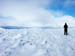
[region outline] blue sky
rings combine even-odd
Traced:
[[[51,7],[49,8],[52,10],[57,10],[55,11],[59,10],[62,11],[67,14],[75,17],[75,0],[57,0],[53,2]]]
[[[75,20],[75,1],[73,0],[0,0],[0,22],[1,20],[0,25],[10,25],[25,26],[43,26],[41,25],[46,26],[54,26],[52,25],[56,26],[56,22],[58,26],[59,24],[59,26],[65,24],[63,23],[67,22],[72,25],[74,25],[75,23],[74,24]],[[68,18],[70,19],[67,19]],[[59,21],[61,22],[58,22]]]

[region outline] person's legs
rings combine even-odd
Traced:
[[[67,31],[65,31],[65,35],[68,35]]]
[[[66,35],[68,35],[68,32],[66,30]]]
[[[64,29],[64,35],[68,35],[68,33],[67,29]]]

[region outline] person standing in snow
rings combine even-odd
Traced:
[[[64,35],[68,35],[68,27],[67,23],[65,23],[64,28]]]

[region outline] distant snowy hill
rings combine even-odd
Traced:
[[[8,29],[22,29],[26,27],[14,26],[0,26],[1,28]]]
[[[0,56],[75,56],[75,28],[69,28],[69,34],[68,36],[64,36],[63,32],[63,28],[32,28],[18,29],[9,29],[11,30],[7,29],[0,28]]]

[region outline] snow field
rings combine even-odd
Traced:
[[[43,29],[39,28],[38,30],[38,28],[24,29],[13,29],[15,30],[11,29],[10,30],[8,29],[4,29],[0,28],[0,56],[75,56],[75,30],[74,28],[70,29],[72,28],[69,28],[69,34],[68,36],[64,36],[63,33],[63,28],[59,28],[51,29],[53,28],[47,29]]]

